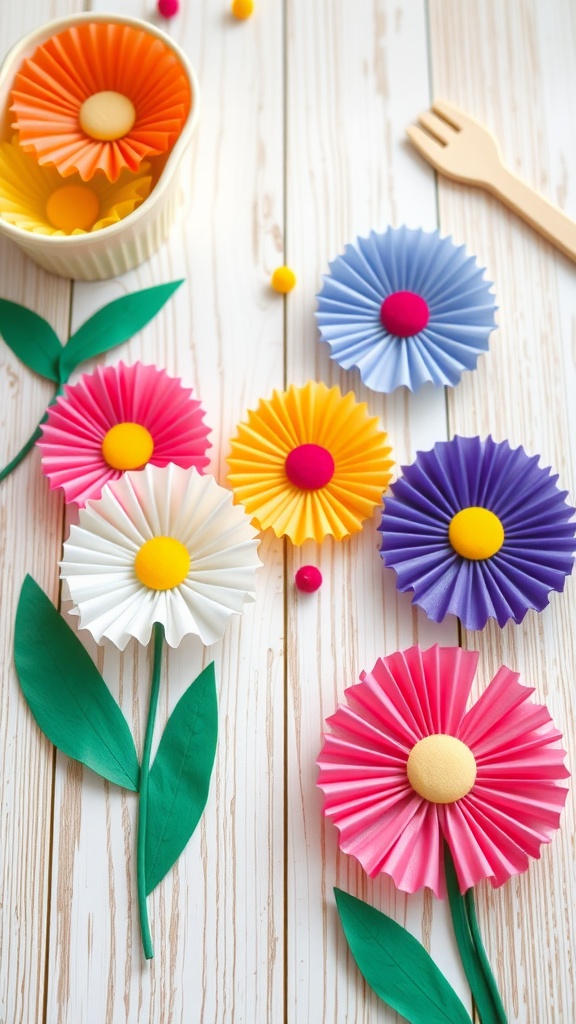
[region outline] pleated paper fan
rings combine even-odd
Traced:
[[[88,22],[76,25],[49,38],[25,61],[15,79],[10,108],[14,115],[13,127],[18,130],[20,143],[25,150],[33,153],[40,164],[54,165],[63,177],[77,172],[84,181],[90,181],[99,170],[111,181],[116,181],[124,167],[135,172],[146,157],[167,152],[181,131],[191,106],[190,86],[184,69],[173,50],[155,35],[130,25],[111,22]]]
[[[103,174],[95,175],[87,185],[78,175],[67,177],[65,183],[56,168],[42,167],[15,142],[0,144],[0,217],[7,222],[26,231],[44,235],[77,235],[100,230],[118,222],[134,211],[149,195],[152,183],[149,165],[145,162],[135,174],[126,170],[122,171],[117,181],[112,183]]]
[[[228,462],[230,467],[229,482],[237,498],[261,529],[272,528],[277,536],[287,536],[298,546],[308,538],[320,543],[328,534],[339,540],[360,530],[365,519],[371,516],[389,482],[392,463],[385,433],[378,429],[376,417],[368,417],[366,403],[357,403],[352,392],[342,396],[338,387],[329,388],[322,383],[310,381],[303,387],[292,386],[285,392],[274,392],[271,400],[262,400],[256,411],[248,412],[248,421],[239,425]]]
[[[440,622],[450,613],[458,616],[467,629],[481,630],[492,617],[502,626],[510,619],[519,624],[529,609],[540,611],[548,605],[550,591],[563,591],[566,577],[572,571],[576,546],[575,509],[566,503],[567,492],[559,490],[556,475],[538,466],[539,456],[529,457],[522,447],[513,449],[507,441],[497,443],[491,438],[455,437],[450,441],[437,443],[431,451],[418,453],[413,465],[402,467],[402,476],[391,486],[392,496],[386,498],[380,529],[383,534],[381,552],[386,566],[395,569],[399,591],[413,591],[413,600],[433,621]]]
[[[489,335],[495,326],[495,306],[490,283],[474,257],[466,256],[465,246],[456,246],[450,238],[441,238],[438,231],[429,232],[403,227],[379,234],[375,232],[346,246],[344,254],[332,261],[318,297],[317,318],[321,339],[329,344],[332,358],[345,369],[357,367],[365,385],[375,391],[389,393],[402,385],[415,392],[425,383],[453,386],[458,383],[463,370],[475,370],[479,354],[488,350]]]
[[[341,850],[356,857],[368,875],[388,874],[400,890],[411,893],[428,886],[438,896],[446,896],[443,840],[448,844],[462,893],[486,878],[496,887],[529,867],[530,858],[539,858],[542,844],[550,842],[569,790],[558,784],[569,777],[560,733],[554,726],[547,708],[530,700],[534,690],[518,682],[518,674],[503,666],[479,698],[466,712],[479,654],[454,647],[422,649],[416,646],[378,660],[372,671],[361,673],[361,682],[346,689],[346,702],[326,721],[329,728],[318,762],[320,769],[318,784],[325,793],[324,813],[337,825]]]
[[[87,500],[99,498],[106,484],[121,477],[127,470],[137,470],[148,464],[162,467],[172,463],[187,469],[193,466],[201,473],[210,462],[207,455],[209,428],[204,422],[204,411],[190,388],[185,388],[179,379],[171,377],[164,370],[138,363],[128,367],[121,361],[117,366],[97,367],[92,374],[84,374],[76,384],[65,386],[64,392],[49,409],[38,445],[42,453],[42,468],[53,489],[62,488],[66,502],[83,507]]]
[[[148,465],[140,472],[130,472],[105,486],[101,498],[79,511],[79,526],[73,525],[64,547],[61,575],[80,620],[80,628],[87,628],[99,644],[106,636],[122,651],[133,636],[142,644],[149,643],[154,623],[162,623],[169,646],[177,647],[186,635],[198,635],[206,646],[220,639],[232,614],[241,612],[246,601],[254,601],[257,569],[262,565],[257,555],[258,539],[243,508],[233,505],[231,492],[217,484],[213,477],[200,475],[194,467],[186,470],[171,463],[164,467]]]

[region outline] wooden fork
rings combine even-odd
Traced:
[[[432,110],[421,114],[418,120],[421,127],[411,126],[407,128],[407,135],[417,150],[436,170],[450,178],[486,189],[498,198],[568,257],[576,262],[576,224],[561,211],[505,167],[497,142],[485,127],[448,102],[439,100],[433,103]]]

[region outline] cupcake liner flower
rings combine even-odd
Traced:
[[[330,345],[332,359],[345,369],[358,367],[363,383],[373,390],[388,393],[403,385],[415,392],[425,383],[455,386],[464,370],[475,369],[479,353],[488,350],[488,338],[495,325],[495,306],[491,289],[474,257],[466,256],[464,246],[455,246],[450,238],[441,238],[438,231],[428,232],[403,226],[398,229],[388,228],[382,235],[372,231],[368,238],[358,238],[355,245],[347,245],[343,254],[330,263],[330,274],[326,275],[318,300],[317,318],[321,339]]]
[[[529,457],[522,447],[513,449],[507,441],[498,443],[491,439],[456,437],[450,441],[437,443],[430,452],[419,452],[414,463],[402,469],[403,475],[392,486],[392,497],[386,498],[380,528],[383,535],[381,553],[386,566],[395,569],[399,591],[413,591],[413,601],[433,620],[440,623],[449,612],[458,616],[467,629],[482,629],[489,618],[495,618],[501,627],[510,619],[519,624],[529,609],[540,611],[549,604],[549,592],[563,590],[566,576],[571,572],[576,551],[574,509],[565,502],[567,492],[557,489],[557,476],[538,466],[539,456]]]
[[[376,417],[368,417],[366,403],[357,403],[352,392],[342,396],[338,387],[328,388],[324,384],[310,381],[303,387],[292,386],[285,392],[274,392],[271,400],[261,400],[256,411],[249,411],[247,423],[240,424],[228,462],[231,470],[228,479],[236,497],[261,529],[272,528],[278,537],[286,535],[298,546],[308,538],[320,543],[327,534],[338,540],[360,530],[364,520],[371,515],[390,479],[390,449],[386,443],[386,434],[378,429]]]
[[[101,498],[80,511],[80,526],[72,526],[69,539],[65,543],[61,572],[82,627],[89,630],[98,644],[106,636],[122,651],[133,636],[142,644],[148,644],[154,623],[162,624],[168,645],[176,647],[187,634],[197,634],[205,645],[219,641],[232,614],[241,611],[245,602],[254,599],[256,569],[260,567],[257,535],[243,509],[232,504],[232,493],[218,485],[213,478],[172,464],[164,468],[148,465],[142,472],[125,474],[121,479],[107,484]]]
[[[18,130],[20,143],[25,150],[33,153],[40,164],[54,165],[63,177],[77,172],[84,181],[90,181],[98,171],[111,181],[116,181],[124,167],[136,172],[144,158],[167,151],[179,135],[190,109],[191,99],[188,78],[176,54],[155,35],[130,25],[96,21],[78,24],[49,38],[23,64],[15,79],[10,108],[14,115],[13,127]]]
[[[205,453],[210,444],[207,439],[210,430],[203,422],[204,414],[199,401],[191,397],[191,389],[183,387],[180,380],[169,377],[165,371],[138,363],[129,367],[120,362],[117,366],[99,367],[91,374],[84,374],[76,385],[65,385],[64,392],[48,410],[47,420],[42,426],[42,437],[38,444],[42,453],[42,467],[52,489],[63,488],[66,502],[74,502],[81,507],[90,499],[99,498],[106,482],[120,478],[125,471],[140,469],[145,465],[164,466],[172,462],[184,468],[195,467],[201,472],[210,462]]]
[[[503,666],[476,703],[465,711],[477,665],[478,653],[437,646],[423,652],[418,646],[379,660],[371,673],[362,673],[361,682],[346,690],[347,702],[327,722],[330,728],[319,758],[319,785],[325,793],[325,814],[337,824],[341,850],[356,857],[371,878],[382,872],[391,876],[399,889],[412,893],[426,885],[439,897],[446,893],[443,865],[443,839],[450,850],[461,892],[488,878],[495,887],[528,868],[530,858],[539,858],[541,845],[550,841],[566,799],[567,789],[556,784],[570,776],[563,764],[565,753],[546,707],[528,700],[534,690],[518,683],[518,675]]]
[[[66,184],[56,168],[43,168],[15,142],[0,144],[0,217],[14,226],[33,233],[47,235],[76,235],[96,231],[116,223],[128,216],[150,193],[152,182],[148,164],[143,164],[136,175],[124,169],[114,184],[101,175],[93,178],[87,186],[78,175],[66,179]]]

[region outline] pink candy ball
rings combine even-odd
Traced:
[[[322,575],[319,569],[312,565],[308,565],[300,567],[295,575],[295,583],[297,588],[301,591],[310,593],[315,591],[321,586],[322,580]]]
[[[165,18],[170,18],[176,15],[179,10],[179,0],[158,0],[157,4],[157,8],[160,15]]]

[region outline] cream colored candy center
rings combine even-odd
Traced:
[[[445,804],[454,802],[464,797],[473,787],[476,777],[476,763],[470,748],[457,738],[446,734],[434,734],[421,739],[411,750],[407,764],[408,779],[413,789],[421,796],[432,803]]]
[[[136,110],[130,99],[123,94],[113,91],[103,91],[94,94],[85,100],[80,109],[79,116],[80,125],[85,134],[94,139],[104,141],[113,141],[123,137],[131,130],[136,119]]]

